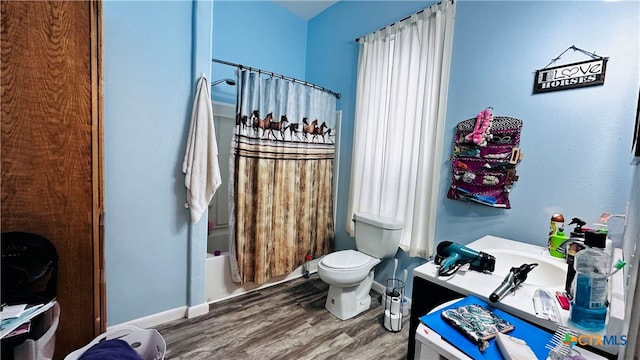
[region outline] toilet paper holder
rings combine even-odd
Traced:
[[[386,285],[385,292],[382,296],[382,302],[384,305],[384,326],[388,331],[398,332],[402,330],[402,323],[403,317],[402,304],[404,297],[405,284],[403,280],[393,278],[387,280]]]

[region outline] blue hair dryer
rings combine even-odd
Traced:
[[[495,257],[489,254],[466,247],[459,244],[448,241],[443,241],[438,244],[437,249],[437,253],[434,260],[435,264],[440,266],[438,272],[438,276],[448,276],[454,274],[463,265],[470,264],[470,269],[482,272],[493,272],[495,268]]]

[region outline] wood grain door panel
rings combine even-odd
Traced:
[[[68,353],[88,343],[96,334],[96,318],[102,319],[99,311],[103,305],[94,308],[99,280],[99,244],[96,213],[101,211],[101,196],[95,196],[96,191],[101,191],[101,164],[96,164],[95,152],[101,147],[100,124],[96,117],[100,111],[95,94],[100,73],[94,68],[101,63],[91,59],[97,55],[95,39],[95,5],[87,1],[44,1],[40,2],[2,1],[1,6],[2,25],[1,34],[1,117],[1,166],[2,180],[1,203],[1,231],[25,231],[39,234],[51,240],[58,250],[59,264],[57,297],[61,307],[60,323],[56,336],[56,358],[63,358]]]

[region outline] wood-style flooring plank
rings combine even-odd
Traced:
[[[341,359],[358,360],[381,359],[400,360],[406,358],[409,321],[408,316],[404,318],[402,332],[390,332],[383,327],[384,310],[379,301],[381,295],[371,290],[372,303],[370,309],[349,320],[343,321],[336,318],[324,308],[328,287],[315,274],[309,279],[296,279],[210,305],[210,311],[205,315],[192,319],[181,319],[156,327],[167,343],[166,360],[232,359],[246,360],[286,360],[293,359],[298,360]]]

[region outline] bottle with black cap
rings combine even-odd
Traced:
[[[586,222],[578,218],[574,217],[568,225],[570,226],[571,225],[575,224],[574,230],[570,232],[570,237],[573,238],[584,238],[585,236],[585,230],[581,227],[587,224],[586,223]]]
[[[564,246],[563,254],[566,259],[567,267],[567,273],[565,283],[565,293],[569,298],[573,298],[573,282],[575,275],[574,261],[576,253],[585,248],[584,239],[585,241],[585,230],[581,227],[587,223],[579,219],[574,217],[568,225],[576,224],[574,230],[570,232],[570,237]]]
[[[604,329],[607,312],[607,293],[608,285],[607,280],[609,269],[609,255],[605,252],[606,240],[606,234],[597,232],[587,231],[585,234],[585,249],[579,251],[575,256],[574,263],[574,267],[576,274],[573,287],[573,298],[571,302],[570,316],[569,321],[577,327],[584,330],[596,332]]]

